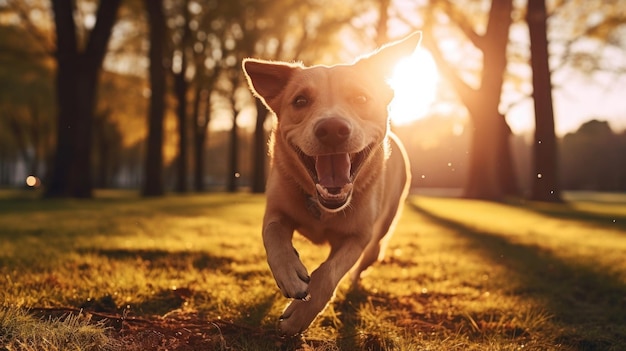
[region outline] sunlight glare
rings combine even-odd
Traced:
[[[390,116],[393,123],[397,125],[407,124],[424,117],[427,113],[436,96],[437,87],[439,80],[439,74],[435,63],[430,53],[422,49],[417,49],[412,56],[402,60],[397,64],[389,83],[394,90],[395,95],[390,105]]]

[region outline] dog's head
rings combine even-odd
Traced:
[[[389,124],[387,107],[393,97],[393,92],[387,82],[396,63],[402,58],[411,54],[419,44],[421,33],[417,32],[404,39],[387,45],[349,65],[321,66],[305,67],[299,64],[251,59],[244,60],[243,67],[251,89],[278,118],[274,136],[289,146],[292,156],[308,175],[316,190],[317,200],[324,210],[332,212],[340,211],[348,205],[352,195],[353,185],[359,176],[359,172],[374,150],[378,150],[385,142]]]

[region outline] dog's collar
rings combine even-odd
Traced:
[[[314,196],[309,195],[305,193],[305,205],[307,209],[312,216],[317,219],[321,219],[321,210]]]

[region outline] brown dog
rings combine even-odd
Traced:
[[[352,273],[353,283],[357,283],[361,273],[383,255],[386,234],[392,231],[400,209],[407,195],[410,176],[407,158],[399,140],[390,132],[387,107],[393,96],[393,91],[386,83],[396,62],[412,53],[419,44],[421,33],[417,32],[400,41],[390,44],[350,65],[304,67],[298,64],[247,59],[242,63],[251,89],[277,117],[271,140],[272,167],[267,183],[267,204],[263,226],[263,239],[270,268],[280,289],[285,296],[294,299],[280,318],[280,330],[287,335],[294,335],[305,330],[331,299],[338,284],[348,271],[356,265]],[[327,243],[332,247],[329,257],[310,276],[291,243],[295,230],[316,244]]]

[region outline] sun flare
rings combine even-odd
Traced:
[[[390,116],[393,123],[397,125],[407,124],[424,117],[427,113],[436,96],[437,85],[439,80],[439,74],[435,63],[430,53],[422,49],[417,49],[413,55],[400,61],[396,66],[389,83],[394,90],[395,95],[390,105]]]

